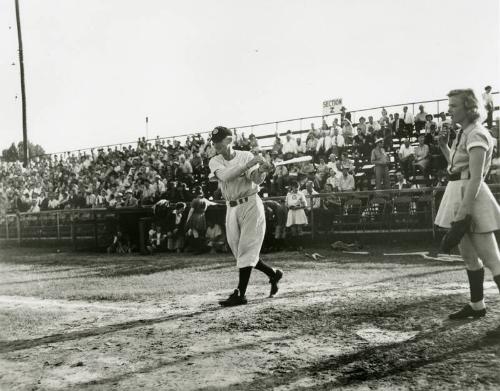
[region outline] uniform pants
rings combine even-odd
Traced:
[[[227,206],[226,219],[226,232],[228,244],[233,254],[236,259],[238,268],[253,267],[258,263],[261,249],[265,234],[266,228],[266,224],[264,208],[262,201],[258,195],[252,195],[247,202],[238,205],[234,207]]]

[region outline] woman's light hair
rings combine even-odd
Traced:
[[[481,101],[482,100],[481,95],[476,92],[472,89],[456,89],[450,91],[447,96],[450,98],[453,97],[458,97],[463,103],[466,110],[467,116],[470,122],[478,121],[482,122],[486,117],[484,110],[484,106]]]

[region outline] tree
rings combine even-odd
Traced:
[[[22,141],[17,144],[13,143],[11,145],[8,149],[4,149],[2,152],[2,159],[9,162],[22,161],[23,159],[22,153],[23,149],[23,143]],[[29,158],[33,158],[33,157],[45,154],[45,152],[42,146],[28,142],[28,150]]]
[[[34,144],[28,141],[28,158],[30,159],[36,156],[39,156],[45,154],[43,147],[37,144]],[[23,143],[22,141],[18,143],[19,159],[20,160],[22,160]]]
[[[19,160],[19,156],[17,147],[16,147],[15,143],[12,143],[10,147],[2,151],[2,159],[8,162],[14,162],[18,160]]]

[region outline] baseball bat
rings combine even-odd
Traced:
[[[306,162],[312,160],[312,157],[310,156],[304,156],[300,157],[294,158],[291,159],[275,163],[274,164],[275,168],[277,166],[292,164]]]

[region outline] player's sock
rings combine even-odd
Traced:
[[[486,308],[484,300],[481,300],[477,302],[471,302],[470,305],[473,310],[477,311],[482,310]]]
[[[241,296],[245,296],[252,269],[251,265],[250,267],[246,267],[242,268],[239,269],[239,279],[238,288],[240,295]]]
[[[480,268],[479,270],[467,270],[468,280],[469,278],[470,294],[470,300],[472,304],[480,303],[476,306],[480,307],[482,301],[483,307],[477,309],[484,308],[484,302],[483,300],[484,296],[483,292],[484,274],[484,268]]]
[[[500,292],[500,274],[493,277],[493,278]]]
[[[255,267],[258,270],[266,274],[269,278],[273,278],[275,276],[275,272],[274,269],[273,269],[267,265],[260,259],[259,260]]]

